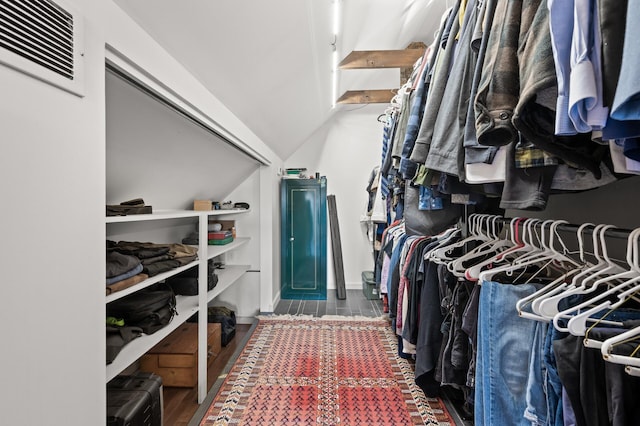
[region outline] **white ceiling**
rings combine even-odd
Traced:
[[[317,129],[335,113],[340,111],[340,107],[332,109],[332,84],[333,0],[113,0],[198,79],[281,158],[286,160]],[[401,49],[414,41],[431,42],[447,3],[443,0],[339,0],[341,14],[337,46],[340,60],[353,50]],[[339,97],[345,90],[395,88],[399,86],[399,70],[339,70]]]

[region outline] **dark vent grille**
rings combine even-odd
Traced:
[[[0,46],[54,72],[61,75],[70,80],[74,80],[73,16],[52,2],[47,0],[0,0]]]

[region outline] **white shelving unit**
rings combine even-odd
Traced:
[[[143,335],[133,340],[124,347],[111,364],[107,365],[107,381],[111,380],[137,360],[149,350],[185,322],[190,317],[198,311],[198,296],[176,296],[177,305],[176,306],[177,313],[169,324],[161,329],[150,335]]]
[[[232,250],[234,250],[247,243],[250,241],[250,238],[236,238],[234,241],[228,244],[219,246],[212,245],[208,246],[208,259],[214,258]]]
[[[207,224],[211,217],[234,215],[250,212],[250,210],[227,209],[210,211],[174,210],[158,210],[151,214],[106,217],[106,225],[114,223],[130,223],[171,219],[198,218],[200,242],[198,248],[198,260],[170,271],[161,273],[125,290],[119,291],[106,296],[105,303],[109,303],[162,281],[187,269],[197,266],[199,270],[199,294],[195,296],[177,296],[177,314],[167,326],[150,335],[144,335],[133,340],[124,347],[112,363],[106,366],[107,381],[111,380],[136,361],[149,350],[181,325],[194,314],[198,313],[198,397],[199,403],[203,402],[207,392],[207,371],[206,360],[207,340],[206,342],[207,307],[210,302],[235,283],[250,269],[250,265],[225,265],[224,269],[218,269],[218,283],[211,291],[207,291],[207,278],[208,260],[237,249],[250,242],[250,238],[237,238],[227,245],[207,245]]]
[[[110,294],[106,296],[106,303],[109,303],[133,293],[141,290],[154,284],[162,281],[176,274],[191,268],[199,264],[199,260],[197,260],[188,264],[172,270],[165,272],[159,274],[133,286],[120,291],[115,292]]]
[[[249,270],[250,266],[248,265],[228,265],[222,270],[218,270],[217,273],[219,279],[217,285],[212,290],[208,292],[207,302],[210,302],[232,285],[243,275]]]
[[[189,217],[196,218],[200,216],[203,212],[188,210],[157,210],[150,214],[143,214],[124,216],[106,216],[106,223],[119,223],[136,222],[160,220],[170,219],[189,218]]]

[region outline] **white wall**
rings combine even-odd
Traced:
[[[104,210],[105,200],[105,49],[106,45],[206,116],[213,118],[247,146],[271,161],[281,161],[260,140],[111,1],[66,0],[80,13],[76,18],[84,20],[85,98],[80,98],[0,65],[0,124],[3,153],[0,159],[0,197],[3,207],[0,231],[5,243],[0,262],[3,272],[3,307],[0,311],[0,333],[3,339],[0,372],[5,390],[0,401],[1,423],[14,426],[42,423],[51,425],[82,426],[104,424],[106,411],[104,315],[105,237]]]
[[[266,237],[261,240],[261,272],[264,282],[271,280],[271,288],[265,285],[261,286],[261,312],[273,312],[280,299],[281,282],[280,260],[281,248],[280,233],[281,229],[280,218],[280,194],[279,190],[280,174],[284,167],[284,163],[280,162],[268,167],[262,167],[260,172],[261,192],[261,203],[263,207],[261,211],[261,234]]]
[[[252,242],[224,255],[224,261],[228,264],[237,264],[250,265],[249,272],[209,304],[213,306],[226,306],[234,310],[239,323],[250,323],[260,309],[260,249],[261,245],[260,216],[261,212],[260,203],[260,171],[256,170],[231,192],[222,198],[224,201],[241,202],[248,202],[251,208],[250,212],[228,217],[236,221],[236,232],[238,237],[250,237]]]
[[[327,123],[309,138],[301,148],[285,161],[285,167],[306,167],[309,173],[317,172],[327,177],[327,194],[334,194],[336,197],[346,283],[347,288],[361,288],[361,271],[373,269],[372,247],[360,222],[360,217],[366,210],[368,195],[366,189],[371,170],[380,163],[382,136],[382,124],[376,119],[384,110],[387,105],[350,106],[341,107]],[[330,243],[329,241],[328,268],[328,288],[335,289],[335,278]]]
[[[220,201],[229,190],[243,182],[260,164],[229,145],[218,137],[203,129],[108,71],[106,78],[106,203],[116,204],[129,199],[141,197],[156,209],[179,209],[192,208],[194,199],[207,199]]]
[[[0,65],[0,121],[2,154],[0,158],[0,197],[3,207],[0,231],[4,243],[1,257],[3,306],[0,310],[0,334],[2,341],[0,372],[4,390],[0,399],[0,423],[8,425],[27,425],[42,422],[53,425],[95,425],[104,422],[105,343],[104,332],[104,275],[104,59],[101,54],[104,44],[100,35],[92,26],[88,26],[85,43],[88,53],[84,58],[90,71],[86,77],[86,97],[80,98]]]

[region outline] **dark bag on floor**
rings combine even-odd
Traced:
[[[163,285],[162,288],[154,289],[146,289],[112,302],[107,305],[107,316],[124,320],[124,325],[138,327],[142,329],[144,333],[151,334],[169,324],[176,312],[176,299],[173,291],[168,285]]]
[[[235,335],[236,321],[235,312],[228,308],[220,306],[221,307],[208,307],[208,323],[221,323],[222,338],[221,336],[222,346],[226,346]]]
[[[208,307],[208,323],[221,323],[221,342],[222,346],[226,346],[235,336],[236,322],[235,312],[228,308],[220,306],[215,307]],[[198,322],[198,315],[196,314],[189,318],[188,322]]]

